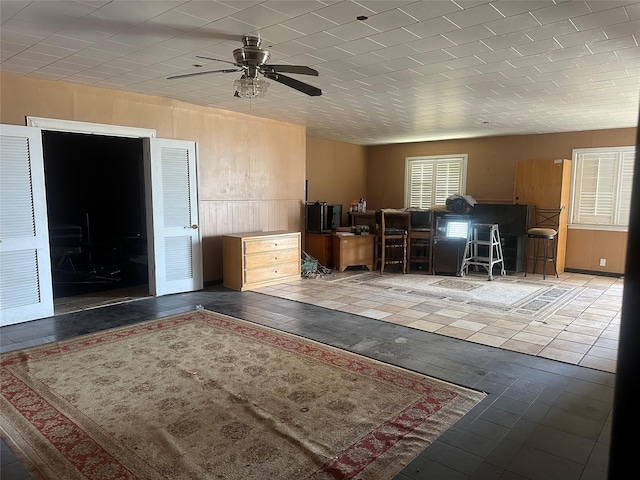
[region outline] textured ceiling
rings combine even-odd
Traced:
[[[317,1],[313,0],[221,1],[142,0],[28,1],[0,0],[1,70],[26,76],[143,93],[304,125],[310,135],[362,145],[456,138],[633,127],[638,123],[640,76],[640,2],[607,0],[601,1],[518,0],[480,1]],[[217,73],[168,81],[168,76],[234,66],[196,58],[200,55],[233,62],[232,51],[242,45],[242,35],[260,36],[273,64],[307,65],[319,71],[319,77],[289,75],[323,89],[323,96],[311,97],[271,80],[265,98],[234,98],[232,84],[240,73]]]

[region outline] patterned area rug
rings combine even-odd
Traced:
[[[272,329],[219,314],[200,310],[189,313],[2,355],[0,365],[2,436],[37,479],[162,479],[183,480],[206,479],[388,479],[483,398],[483,394]]]
[[[429,275],[380,274],[379,272],[370,272],[343,278],[334,282],[364,288],[382,290],[387,294],[416,295],[425,300],[433,300],[441,304],[446,303],[452,306],[465,305],[488,312],[495,311],[527,316],[541,321],[555,312],[583,291],[585,287],[562,285],[532,281],[520,277],[494,276],[494,280],[488,282],[486,274],[472,274],[462,277],[448,277]]]

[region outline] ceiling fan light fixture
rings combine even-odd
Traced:
[[[242,77],[234,81],[233,85],[234,89],[234,96],[245,98],[264,97],[267,91],[269,84],[269,82],[263,79],[250,77],[248,78],[243,75]]]

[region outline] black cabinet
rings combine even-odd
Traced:
[[[511,273],[515,273],[524,271],[524,263],[526,243],[526,235],[519,235],[501,234],[500,239],[503,253],[504,267],[507,272]]]
[[[433,268],[434,274],[438,275],[459,275],[467,239],[456,238],[436,237],[434,241]]]
[[[530,208],[528,205],[495,204],[476,204],[470,215],[472,221],[475,223],[498,224],[505,270],[509,273],[515,273],[524,271],[525,254],[526,244],[526,234],[529,223]]]

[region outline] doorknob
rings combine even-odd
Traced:
[[[196,224],[192,224],[194,225],[188,226],[183,227],[183,228],[188,229],[198,229],[198,225]]]

